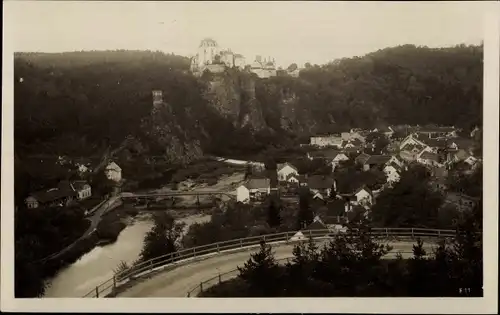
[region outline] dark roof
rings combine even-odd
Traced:
[[[422,142],[431,147],[438,148],[447,148],[449,144],[451,142],[445,139],[438,139],[426,138],[428,139],[422,138],[424,139],[419,138],[418,140],[422,141]]]
[[[267,188],[271,186],[271,182],[269,178],[254,178],[249,180],[243,185],[249,189],[256,189],[263,188]]]
[[[439,156],[437,154],[430,152],[426,151],[422,153],[419,158],[422,159],[437,161],[439,161]]]
[[[77,181],[72,182],[72,184],[74,188],[74,189],[78,191],[83,189],[85,185],[89,185],[87,181],[81,180]]]
[[[456,130],[456,128],[455,127],[445,126],[441,127],[437,126],[423,126],[419,128],[418,132],[426,133],[439,132],[451,132]]]
[[[454,142],[458,147],[460,149],[464,149],[466,150],[471,148],[474,146],[475,142],[473,139],[465,138],[461,137],[459,138],[454,138],[449,141],[450,143],[450,144]]]
[[[313,157],[318,158],[334,159],[338,154],[342,154],[342,152],[338,150],[332,149],[328,149],[326,150],[316,151],[308,153]]]
[[[393,156],[383,155],[371,155],[364,163],[364,164],[373,165],[382,165],[387,163],[392,157]]]
[[[364,164],[370,157],[371,156],[365,153],[361,153],[360,155],[355,158],[356,162]]]
[[[356,153],[360,151],[361,149],[357,147],[347,147],[349,148],[344,148],[343,151],[349,153]]]
[[[30,196],[34,198],[39,202],[41,203],[45,203],[54,201],[69,197],[75,196],[75,192],[71,190],[55,188],[54,188],[44,191],[39,191],[31,194]]]
[[[333,184],[333,178],[329,177],[330,176],[318,175],[312,175],[314,176],[310,176],[307,180],[309,188],[314,189],[324,189],[331,188]]]
[[[356,145],[354,146],[359,146],[363,144],[363,142],[359,139],[357,138],[353,138],[355,139],[351,140],[351,144]]]

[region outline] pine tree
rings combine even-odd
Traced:
[[[279,203],[273,198],[270,201],[268,209],[268,223],[270,227],[277,227],[281,224],[280,207]]]
[[[310,195],[308,191],[304,190],[300,191],[299,200],[298,222],[298,228],[299,230],[313,222],[314,216],[312,209],[310,207]]]
[[[275,259],[271,246],[266,244],[265,241],[261,241],[259,252],[252,254],[249,260],[245,263],[243,267],[237,267],[240,273],[239,277],[245,281],[249,286],[251,296],[276,296],[279,285],[279,280],[278,282],[280,268]]]

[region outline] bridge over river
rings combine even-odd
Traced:
[[[320,244],[327,243],[336,232],[331,230],[308,230],[302,231],[302,236],[298,238],[296,232],[288,232],[258,236],[215,243],[193,248],[184,249],[175,253],[153,259],[137,265],[115,276],[98,286],[84,297],[194,297],[201,291],[217,283],[233,278],[238,275],[237,267],[242,266],[252,253],[257,251],[261,240],[265,240],[268,244],[272,244],[276,259],[282,263],[291,258],[294,245],[312,238]],[[455,234],[454,230],[443,230],[412,228],[375,228],[370,232],[377,242],[390,244],[393,248],[385,258],[393,258],[399,252],[405,257],[412,256],[412,247],[417,237],[423,238],[425,242],[425,247],[430,253],[437,240],[454,238]]]
[[[174,197],[185,196],[225,196],[230,198],[236,201],[236,196],[231,193],[226,191],[204,190],[195,190],[191,191],[173,191],[158,193],[159,192],[141,193],[136,193],[124,192],[119,195],[122,200],[131,199],[150,199]]]

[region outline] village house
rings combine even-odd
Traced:
[[[254,178],[249,180],[245,183],[239,186],[236,191],[237,202],[247,203],[254,200],[259,199],[270,194],[271,192],[271,182],[269,178]]]
[[[383,169],[384,166],[392,161],[396,158],[389,155],[372,155],[367,159],[362,164],[364,172],[374,168],[378,168]]]
[[[277,164],[277,176],[279,181],[287,181],[288,176],[292,174],[298,176],[298,169],[290,163],[286,162],[287,163],[281,163]]]
[[[357,140],[361,142],[362,143],[364,143],[366,138],[360,131],[353,129],[352,129],[348,132],[342,132],[341,135],[341,139],[344,141],[352,141]]]
[[[58,187],[35,192],[29,195],[25,200],[26,205],[28,208],[49,207],[63,207],[69,205],[74,200],[83,200],[91,197],[91,186],[85,181],[61,181],[58,185]]]
[[[385,174],[387,177],[387,183],[391,186],[395,183],[399,181],[401,177],[402,167],[396,163],[392,162],[386,165],[383,170]]]
[[[394,133],[394,130],[389,126],[383,126],[385,127],[376,128],[373,130],[371,131],[376,132],[378,132],[382,134],[387,138],[391,138]]]
[[[341,147],[344,149],[352,148],[356,148],[360,149],[363,147],[364,143],[364,142],[357,138],[353,138],[349,140],[343,140],[342,143]]]
[[[342,149],[342,152],[348,156],[357,155],[361,153],[362,151],[363,150],[359,147],[347,147]]]
[[[473,167],[474,166],[477,164],[478,160],[478,159],[473,156],[469,156],[463,161]]]
[[[332,189],[336,190],[336,184],[335,180],[331,177],[322,175],[313,175],[307,178],[307,185],[310,191],[313,194],[313,198],[325,199],[331,195]]]
[[[63,191],[57,188],[53,188],[43,191],[35,192],[29,195],[25,200],[26,206],[31,209],[35,208],[44,207],[61,207],[66,206],[70,204],[74,197],[70,192]]]
[[[457,130],[456,128],[452,126],[443,127],[427,126],[423,126],[425,127],[420,127],[417,132],[420,136],[427,138],[446,138],[457,137]]]
[[[334,170],[337,165],[343,161],[348,161],[349,157],[341,151],[333,149],[329,149],[329,150],[318,151],[312,152],[307,153],[307,157],[311,160],[318,159],[322,159],[332,166],[332,171]]]
[[[449,164],[455,163],[467,160],[468,158],[472,156],[467,150],[463,149],[457,149],[459,150],[448,151],[447,154],[446,159],[446,163]]]
[[[287,176],[285,181],[288,183],[294,184],[298,184],[300,180],[298,179],[300,178],[298,174],[297,174],[292,173]]]
[[[342,143],[342,139],[340,136],[334,135],[325,135],[323,136],[316,136],[310,137],[310,145],[314,146],[323,147],[330,146],[334,147],[341,148]]]
[[[115,182],[120,182],[122,179],[122,169],[114,162],[112,162],[108,164],[105,169],[105,174],[108,179]]]
[[[363,186],[359,188],[353,193],[354,198],[356,199],[352,200],[353,205],[360,205],[366,208],[370,208],[373,203],[373,194],[371,190],[364,186]]]
[[[362,153],[355,158],[355,162],[361,165],[363,165],[370,157],[371,156],[365,153]]]
[[[440,163],[438,154],[431,152],[425,151],[425,150],[421,152],[417,158],[417,162],[423,165],[432,167],[437,166],[442,166],[442,164]]]
[[[74,181],[69,183],[72,189],[76,194],[76,198],[79,200],[83,200],[88,198],[92,196],[91,186],[85,181],[81,180],[77,180],[79,181]]]
[[[399,149],[402,151],[412,151],[416,150],[419,152],[427,146],[424,142],[419,139],[418,138],[415,134],[410,134],[401,141]]]

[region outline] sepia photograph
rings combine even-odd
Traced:
[[[391,304],[378,298],[393,298],[392,312],[409,312],[401,307],[405,298],[438,298],[441,307],[425,301],[430,312],[460,313],[468,303],[477,310],[497,308],[498,251],[498,58],[499,26],[496,2],[426,2],[178,1],[4,1],[4,26],[9,29],[4,38],[4,85],[2,130],[2,300],[11,299],[9,309],[25,307],[38,311],[37,302],[52,310],[81,311],[92,305],[146,305],[163,311],[173,309],[168,299],[151,301],[147,298],[176,298],[176,311],[211,301],[213,312],[238,309],[250,311],[267,304],[280,312],[278,305],[323,304],[328,312],[359,312],[366,298],[365,312],[376,310],[369,303]],[[360,298],[340,306],[342,299],[320,299],[313,298]],[[417,311],[424,300],[411,300]]]

